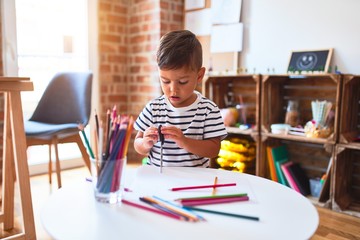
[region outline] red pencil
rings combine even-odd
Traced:
[[[223,187],[236,186],[236,183],[228,183],[224,184],[208,185],[191,186],[179,187],[172,188],[169,190],[174,191],[188,190],[192,189],[209,188],[216,188]]]

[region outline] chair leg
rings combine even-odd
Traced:
[[[61,178],[60,171],[61,171],[59,158],[58,151],[58,141],[56,137],[53,142],[55,148],[56,164],[56,171],[58,183],[58,188],[61,188],[62,184],[61,183]]]
[[[49,183],[52,184],[52,163],[51,150],[52,146],[51,144],[47,145],[49,146],[49,158],[48,169],[49,179]]]
[[[80,150],[85,163],[89,170],[90,172],[91,170],[90,159],[86,149],[80,136],[81,135],[77,135],[75,140]]]

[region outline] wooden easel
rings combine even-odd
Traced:
[[[33,91],[33,84],[29,78],[5,77],[0,77],[0,91],[4,93],[4,107],[3,162],[3,168],[2,211],[0,215],[0,222],[3,222],[3,230],[11,230],[14,226],[14,210],[15,180],[18,181],[21,203],[21,207],[23,220],[23,232],[10,236],[3,239],[36,239],[35,227],[30,186],[29,172],[28,167],[26,149],[27,149],[22,110],[21,98],[20,91]]]

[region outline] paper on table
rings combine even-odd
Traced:
[[[212,184],[214,177],[218,172],[214,169],[210,169],[207,172],[197,171],[197,168],[190,168],[168,167],[164,168],[162,173],[160,174],[157,167],[147,165],[143,165],[137,169],[135,178],[130,188],[135,196],[157,196],[169,200],[174,200],[178,198],[193,197],[208,195],[212,194],[212,188],[200,189],[196,189],[178,192],[171,191],[168,189],[175,187],[201,185]],[[221,195],[222,194],[247,193],[250,199],[250,202],[256,202],[256,198],[248,181],[242,174],[239,174],[237,178],[227,177],[226,174],[218,175],[218,184],[234,182],[237,186],[220,188],[217,189],[217,194]]]

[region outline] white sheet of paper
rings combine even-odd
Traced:
[[[212,185],[214,182],[214,175],[207,173],[197,171],[197,168],[186,168],[186,170],[181,170],[181,168],[163,168],[163,173],[160,173],[158,167],[144,165],[138,168],[133,182],[130,187],[132,194],[127,194],[127,198],[135,199],[141,196],[156,196],[169,201],[172,201],[178,198],[194,197],[207,196],[212,194],[213,188],[194,189],[178,191],[172,191],[169,189],[176,187],[207,185]],[[239,173],[239,177],[237,179],[221,176],[218,177],[218,184],[231,183],[236,183],[236,186],[224,187],[220,187],[215,190],[218,195],[229,194],[247,193],[250,199],[247,203],[255,203],[256,199],[255,195],[247,179]],[[158,186],[155,189],[154,186]]]
[[[203,36],[210,35],[211,33],[211,9],[203,9],[203,10],[188,12],[185,15],[185,29],[192,31],[195,34],[199,36]]]
[[[185,0],[184,6],[185,4],[185,10],[189,10],[203,8],[205,7],[205,0]]]
[[[211,2],[212,16],[212,23],[215,24],[223,24],[236,23],[240,22],[241,12],[241,8],[242,0],[214,0]]]
[[[212,27],[211,43],[211,52],[213,53],[228,52],[238,52],[242,51],[243,39],[243,24],[241,23],[235,23],[237,24],[220,25],[216,25]]]

